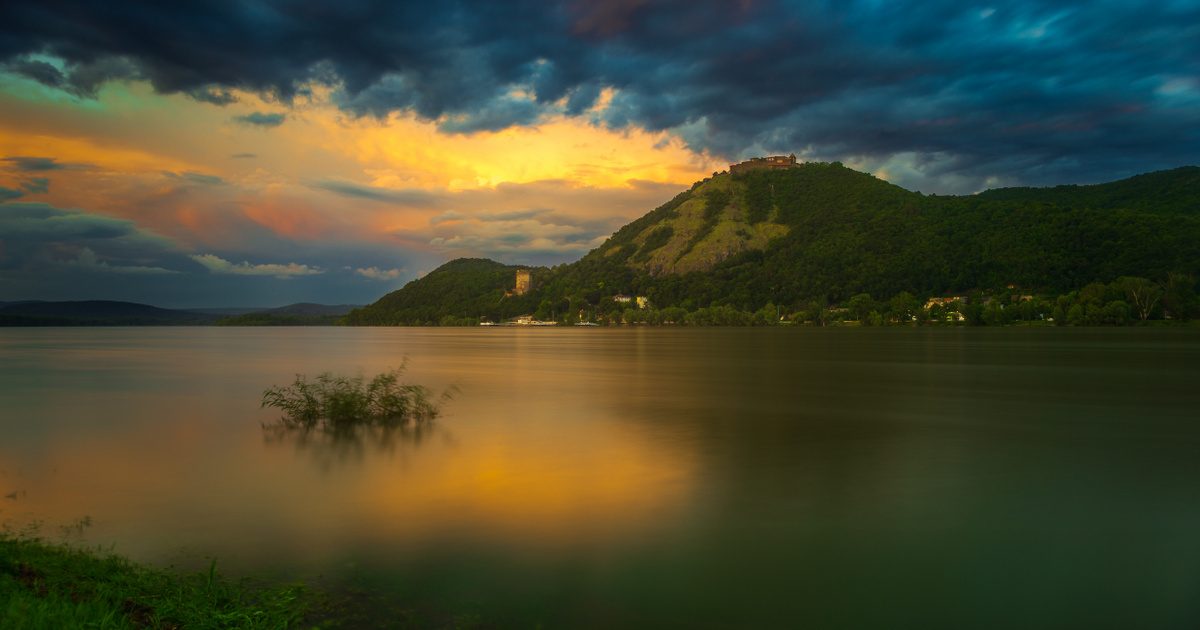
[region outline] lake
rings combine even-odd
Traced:
[[[210,557],[228,574],[308,582],[344,597],[361,623],[463,624],[479,620],[492,627],[1197,628],[1200,620],[1200,329],[586,329],[204,328],[0,329],[0,496],[0,522],[17,529],[38,520],[43,535],[68,537],[159,566],[206,567]],[[438,391],[459,388],[432,431],[345,443],[272,435],[260,426],[278,415],[259,406],[263,389],[305,373],[375,374],[408,359],[407,380]]]

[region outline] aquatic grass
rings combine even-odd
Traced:
[[[279,629],[297,626],[308,609],[307,592],[299,585],[268,588],[252,588],[247,581],[232,581],[218,574],[215,560],[204,573],[183,574],[141,566],[112,554],[47,541],[24,534],[0,533],[0,627],[7,629],[80,628],[116,629],[137,628],[215,628]]]
[[[397,368],[378,374],[368,381],[361,375],[350,377],[324,372],[309,380],[304,374],[297,374],[292,384],[287,386],[274,386],[264,391],[261,407],[279,408],[284,413],[278,423],[285,428],[307,430],[317,428],[336,432],[365,426],[400,427],[428,424],[440,414],[439,405],[432,401],[429,390],[423,386],[401,383],[400,379],[406,368],[405,364]],[[448,401],[454,390],[448,390],[441,397],[441,402]]]

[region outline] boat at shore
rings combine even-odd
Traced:
[[[499,323],[487,321],[480,322],[479,326],[558,326],[558,321],[548,321],[536,320],[530,315],[522,315],[507,321]]]

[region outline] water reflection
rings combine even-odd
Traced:
[[[453,435],[435,422],[415,422],[392,426],[352,426],[333,429],[316,427],[291,426],[281,423],[263,425],[263,444],[269,448],[291,447],[298,453],[307,454],[322,472],[327,473],[336,467],[350,465],[363,465],[369,457],[381,457],[391,459],[420,448],[438,438],[449,447],[454,445]]]
[[[0,481],[0,490],[29,489],[18,501],[0,500],[1,507],[64,523],[88,513],[94,520],[85,535],[144,560],[162,562],[182,547],[219,558],[232,568],[321,573],[361,582],[400,601],[477,602],[496,627],[794,627],[950,627],[985,618],[998,627],[1196,627],[1195,585],[1200,583],[1200,466],[1195,409],[1200,408],[1200,335],[1186,330],[607,330],[182,329],[178,330],[27,331],[0,341],[0,469],[22,473]],[[466,391],[428,431],[365,430],[351,435],[262,431],[272,412],[250,412],[265,386],[300,372],[376,373],[408,355],[411,378],[437,391],[456,382]]]

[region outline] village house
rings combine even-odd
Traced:
[[[945,297],[932,297],[928,299],[924,306],[924,310],[928,310],[938,305],[943,306],[956,302],[964,304],[968,302],[968,296],[947,296]]]
[[[644,296],[633,296],[622,294],[613,295],[613,301],[624,304],[634,303],[639,309],[644,309],[648,308],[650,304],[648,298]]]

